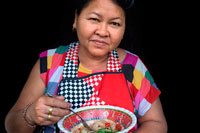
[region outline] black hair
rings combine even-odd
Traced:
[[[134,1],[135,0],[111,0],[118,5],[126,12],[127,8],[128,9],[133,5]],[[86,7],[88,6],[88,4],[92,1],[90,0],[76,0],[76,6],[75,4],[76,7],[77,15],[80,15],[81,11]]]

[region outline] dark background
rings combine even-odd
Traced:
[[[3,33],[1,49],[1,66],[3,71],[2,80],[3,87],[1,92],[3,96],[0,117],[1,119],[0,124],[1,132],[5,132],[4,127],[4,120],[6,115],[17,99],[23,86],[27,79],[32,67],[38,58],[39,53],[50,48],[54,48],[58,46],[56,43],[60,40],[64,40],[67,42],[77,41],[75,35],[72,31],[72,27],[74,14],[74,6],[70,0],[61,0],[59,1],[22,1],[9,2],[4,4],[5,8],[2,18],[1,31]],[[178,7],[169,2],[157,0],[152,1],[146,0],[134,0],[136,1],[132,9],[129,11],[128,18],[130,24],[128,29],[129,33],[125,41],[130,43],[122,47],[140,56],[140,57],[148,68],[156,83],[162,92],[161,96],[160,96],[166,118],[168,123],[169,133],[175,129],[183,129],[177,126],[177,122],[180,123],[183,117],[179,113],[181,109],[185,108],[181,101],[180,93],[186,90],[180,85],[185,81],[180,79],[180,75],[184,69],[184,65],[181,65],[183,61],[182,57],[186,58],[179,48],[180,43],[178,35],[181,29],[178,23],[177,18],[181,16],[181,12],[174,12],[174,8]]]

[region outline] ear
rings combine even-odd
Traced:
[[[77,11],[75,11],[75,15],[74,19],[73,28],[76,29],[77,21],[78,18]]]

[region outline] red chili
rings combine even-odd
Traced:
[[[116,125],[116,129],[117,131],[121,131],[122,129],[121,124],[119,123],[117,124]]]
[[[105,127],[110,127],[110,123],[108,122],[106,122],[105,125]]]

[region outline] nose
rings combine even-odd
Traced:
[[[109,34],[107,24],[103,23],[102,23],[100,24],[99,24],[95,32],[95,34],[101,37],[105,37],[104,38],[109,36]]]

